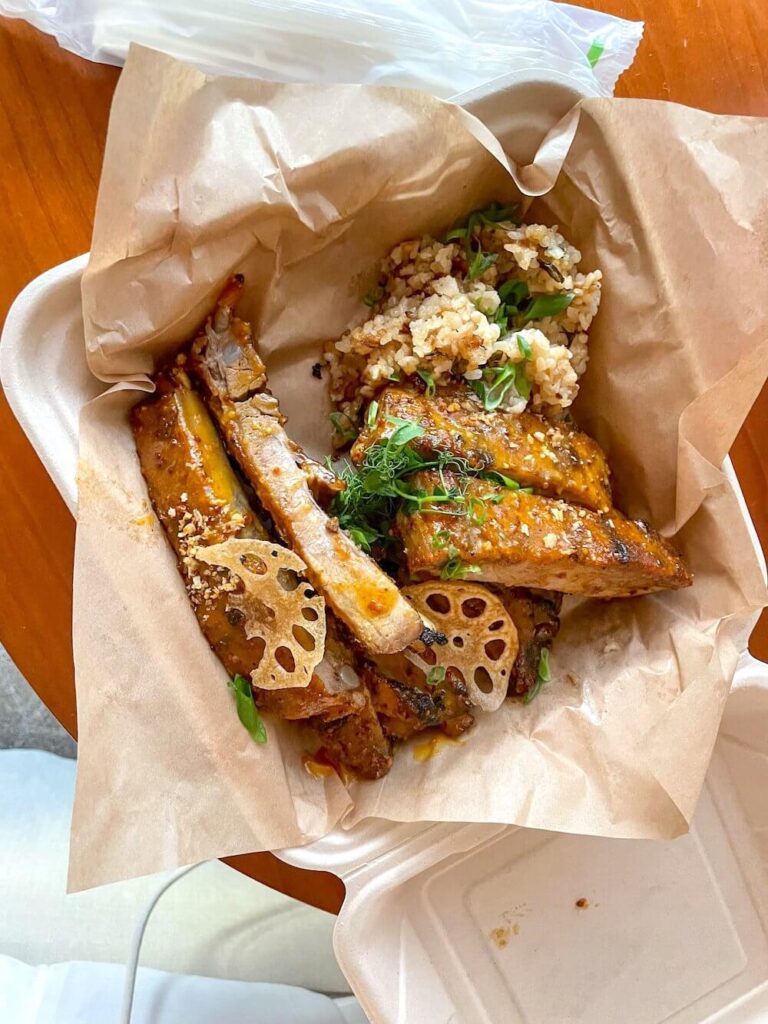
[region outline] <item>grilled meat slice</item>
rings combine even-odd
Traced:
[[[693,577],[678,554],[666,540],[642,522],[630,521],[615,509],[602,514],[560,501],[494,486],[487,481],[474,479],[466,487],[466,498],[481,504],[485,512],[484,521],[440,513],[442,505],[435,505],[433,510],[398,516],[397,527],[404,544],[409,570],[413,576],[439,576],[448,563],[474,567],[472,580],[493,582],[506,586],[524,586],[595,597],[627,597],[662,590],[690,586]],[[445,472],[442,480],[431,472],[415,474],[411,484],[429,495],[438,486],[458,486],[458,482]]]
[[[365,677],[374,707],[380,718],[385,735],[400,741],[427,728],[438,727],[449,736],[455,737],[468,729],[474,722],[466,685],[460,676],[449,669],[444,679],[433,685],[427,685],[421,672],[401,655],[389,655],[376,658],[376,669],[371,669]]]
[[[371,696],[385,734],[393,739],[406,739],[418,732],[435,727],[450,736],[459,736],[473,724],[474,718],[469,708],[466,688],[461,679],[448,672],[445,677],[446,685],[441,685],[432,692],[426,687],[413,686],[379,675],[371,687]]]
[[[370,446],[392,434],[399,420],[416,422],[425,432],[410,442],[412,447],[425,458],[444,451],[467,460],[473,469],[498,471],[539,492],[601,511],[609,511],[611,504],[608,466],[604,453],[592,438],[563,423],[555,424],[534,413],[510,414],[501,410],[486,412],[477,396],[467,387],[459,385],[441,389],[431,399],[411,388],[388,386],[378,397],[379,406],[374,426],[363,430],[351,451],[352,459],[359,463]]]
[[[498,588],[496,592],[515,623],[518,633],[519,648],[509,681],[508,696],[524,695],[536,684],[542,649],[549,649],[560,628],[559,612],[562,604],[562,594],[549,591],[539,591],[521,588],[510,589]]]
[[[330,721],[319,718],[310,720],[308,724],[312,727],[321,744],[318,753],[333,765],[352,771],[356,777],[370,780],[380,778],[390,770],[392,763],[391,742],[385,734],[367,691],[364,704],[356,713]]]
[[[239,673],[248,679],[263,650],[260,639],[247,639],[239,617],[227,604],[227,593],[220,590],[221,570],[195,559],[190,552],[196,544],[217,544],[231,537],[268,539],[263,526],[253,512],[226,455],[212,421],[200,397],[172,375],[158,381],[158,396],[142,401],[132,409],[131,420],[141,466],[151,502],[177,557],[177,563],[203,634],[231,676]],[[332,690],[320,678],[330,674],[335,680],[342,674],[333,640],[326,643],[328,654],[308,687],[272,691],[257,689],[253,693],[258,705],[285,718],[304,718],[321,714],[331,718],[349,714],[363,705],[364,693],[340,679]],[[352,665],[352,655],[347,651],[347,658]]]
[[[276,399],[266,392],[265,368],[252,346],[250,326],[234,317],[233,308],[243,280],[232,279],[201,335],[193,345],[189,368],[201,379],[228,445],[283,540],[304,560],[311,583],[324,595],[336,614],[368,650],[376,653],[402,650],[421,633],[422,622],[388,576],[319,507],[310,491],[305,473],[296,465],[296,447],[286,435]]]

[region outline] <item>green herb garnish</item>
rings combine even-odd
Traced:
[[[434,377],[432,373],[426,370],[418,369],[417,374],[425,384],[426,388],[425,394],[427,398],[435,396],[436,388]]]
[[[509,323],[513,322],[519,328],[531,321],[558,315],[570,305],[574,298],[574,293],[568,292],[553,294],[540,294],[531,296],[527,284],[519,280],[507,280],[496,288],[501,301],[492,321],[499,324],[502,333],[507,331]],[[527,340],[518,336],[518,344],[525,359],[530,358],[530,345]]]
[[[362,297],[362,302],[368,306],[371,307],[375,306],[383,297],[385,293],[383,285],[376,285],[372,290]]]
[[[482,572],[479,566],[465,563],[458,557],[457,551],[446,561],[441,570],[440,574],[440,578],[444,580],[459,580],[464,579],[469,575]]]
[[[399,448],[409,444],[413,440],[425,434],[425,429],[417,423],[387,414],[386,420],[397,428],[389,438],[389,442]]]
[[[513,364],[507,364],[501,367],[487,367],[483,370],[481,379],[468,382],[472,388],[481,400],[486,411],[496,410],[504,401],[513,389],[517,394],[521,393],[518,385],[522,380],[527,386],[527,393],[524,397],[530,395],[530,384],[524,374],[520,375],[517,366]]]
[[[420,424],[389,415],[386,420],[395,427],[391,435],[383,438],[368,448],[359,466],[346,465],[339,471],[346,488],[335,497],[331,510],[340,525],[358,545],[369,551],[375,545],[386,546],[392,543],[391,529],[395,516],[400,508],[407,514],[423,510],[435,503],[444,514],[455,514],[451,506],[455,504],[460,514],[464,513],[462,488],[446,485],[442,473],[450,469],[463,481],[469,478],[468,462],[449,453],[440,453],[434,456],[424,456],[411,447],[411,442],[426,433]],[[417,471],[435,469],[440,475],[441,483],[431,495],[412,486],[408,480]]]
[[[500,336],[506,334],[508,329],[509,315],[507,308],[504,304],[500,304],[495,312],[491,322],[499,326],[500,330]]]
[[[477,215],[483,224],[487,226],[495,226],[502,222],[507,222],[518,223],[519,204],[515,203],[503,206],[497,202],[492,202],[490,206],[482,210],[477,211]]]
[[[518,395],[526,400],[530,397],[531,389],[531,384],[523,364],[516,364],[515,369],[516,373],[515,380],[515,385]]]
[[[346,413],[338,412],[332,412],[329,417],[336,433],[342,441],[353,441],[357,438],[358,432],[355,423]]]
[[[541,651],[540,656],[537,675],[545,684],[551,680],[551,672],[549,662],[549,649],[544,647]]]
[[[498,471],[493,470],[484,472],[482,475],[484,479],[501,484],[505,488],[516,491],[521,489],[519,483]]]
[[[447,671],[445,666],[435,666],[426,674],[426,681],[427,685],[433,686],[444,681]]]
[[[516,339],[519,350],[524,359],[531,359],[532,351],[529,341],[522,335],[517,333]]]
[[[541,690],[544,684],[551,680],[551,672],[549,664],[549,648],[543,648],[540,653],[539,661],[536,680],[534,684],[524,696],[524,703],[530,703],[538,694]]]
[[[441,550],[447,546],[451,536],[450,531],[445,529],[441,529],[436,532],[432,538],[431,545],[434,550]]]
[[[446,242],[463,240],[467,264],[467,280],[472,281],[480,277],[498,258],[497,254],[483,252],[480,235],[483,227],[494,227],[503,222],[517,223],[518,204],[502,205],[495,201],[486,208],[473,210],[464,221],[450,229],[444,237]]]
[[[467,278],[470,282],[483,275],[487,269],[495,263],[498,258],[497,254],[489,253],[485,253],[478,249],[473,256],[469,264]]]
[[[366,415],[366,425],[370,430],[374,427],[378,413],[379,403],[374,399],[369,405]]]
[[[541,294],[533,296],[531,301],[520,313],[521,322],[528,322],[532,320],[538,320],[557,315],[562,312],[573,302],[575,295],[571,292],[565,292],[554,294]]]
[[[594,68],[605,50],[605,44],[599,40],[594,40],[590,46],[586,56],[591,68]]]
[[[519,280],[507,280],[496,289],[502,302],[515,307],[519,307],[524,300],[528,298],[529,294],[529,290],[526,282]]]
[[[484,498],[473,496],[469,498],[467,505],[467,512],[468,518],[471,524],[477,526],[483,526],[487,519],[488,510]]]
[[[445,243],[461,239],[467,240],[474,234],[476,229],[482,226],[494,227],[503,222],[519,223],[519,204],[502,205],[497,202],[492,202],[488,207],[471,211],[469,215],[447,232],[444,237]]]
[[[234,692],[238,716],[241,722],[256,743],[264,745],[267,741],[267,734],[265,726],[258,709],[256,708],[250,683],[241,674],[237,674],[228,683],[229,688]]]

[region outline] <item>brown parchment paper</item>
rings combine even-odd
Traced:
[[[420,764],[404,746],[385,780],[343,787],[337,778],[314,780],[302,769],[300,732],[269,718],[267,746],[255,746],[238,722],[223,670],[199,632],[170,550],[149,508],[125,415],[157,356],[173,350],[199,325],[227,274],[245,272],[249,315],[293,436],[320,454],[328,444],[326,387],[309,372],[323,341],[364,318],[359,299],[375,279],[379,259],[400,239],[443,229],[476,205],[517,196],[514,173],[487,129],[460,109],[415,92],[364,87],[288,85],[209,77],[152,51],[133,49],[115,97],[83,301],[88,362],[97,377],[122,384],[85,407],[81,421],[74,629],[80,743],[69,883],[76,889],[217,856],[301,844],[364,818],[483,821],[613,836],[668,838],[685,832],[694,810],[736,663],[767,592],[737,498],[719,467],[767,373],[768,351],[768,121],[716,116],[663,103],[595,99],[583,103],[573,145],[553,190],[535,203],[527,218],[559,224],[584,254],[583,266],[605,272],[603,304],[591,332],[591,360],[576,411],[579,422],[605,446],[614,469],[619,506],[673,535],[696,573],[695,585],[683,592],[609,603],[569,599],[552,658],[553,681],[529,707],[513,703],[481,719],[463,742]]]

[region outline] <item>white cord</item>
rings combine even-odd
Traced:
[[[179,869],[165,879],[150,899],[136,925],[127,962],[119,1024],[130,1024],[140,951],[145,931],[150,917],[157,903],[163,894],[176,882],[201,864],[194,864]]]

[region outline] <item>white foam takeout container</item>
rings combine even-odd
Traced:
[[[339,962],[373,1024],[715,1024],[768,1022],[768,667],[743,653],[691,833],[670,842],[604,839],[495,825],[397,824],[371,819],[348,831],[337,830],[308,846],[276,853],[294,866],[332,871],[343,878],[348,892],[333,937]],[[7,318],[0,347],[0,376],[9,404],[70,509],[75,515],[78,417],[81,406],[105,388],[89,374],[85,361],[79,281],[88,256],[82,256],[42,274],[18,296]],[[492,128],[517,158],[534,151],[547,129],[578,98],[567,82],[506,78],[463,99]],[[725,469],[750,529],[758,559],[765,562],[729,462]]]

